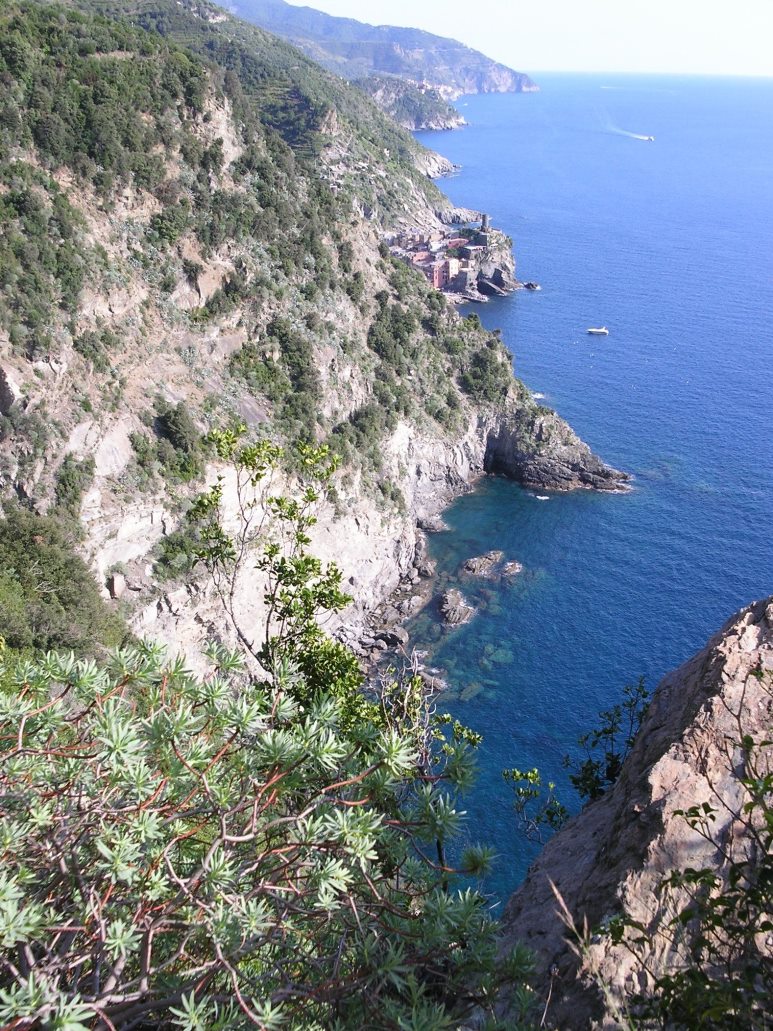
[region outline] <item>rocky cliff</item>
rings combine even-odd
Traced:
[[[548,489],[620,485],[623,477],[605,468],[556,416],[539,407],[513,375],[511,354],[476,318],[462,319],[417,271],[392,258],[378,242],[383,228],[404,221],[429,228],[478,215],[452,208],[426,176],[435,159],[353,87],[325,73],[283,42],[204,3],[157,1],[163,32],[148,31],[146,17],[121,0],[100,4],[108,19],[30,2],[3,15],[2,32],[26,36],[25,65],[3,64],[10,118],[0,126],[0,246],[13,289],[0,298],[0,492],[40,512],[64,504],[85,530],[82,547],[106,593],[125,608],[136,630],[193,653],[204,637],[223,631],[221,613],[175,549],[191,497],[218,472],[206,451],[205,432],[240,420],[252,434],[291,443],[298,436],[328,443],[343,459],[333,504],[323,510],[313,547],[342,566],[354,604],[344,618],[353,624],[388,594],[416,560],[419,520],[430,519],[487,469]],[[239,588],[245,621],[258,625],[262,587],[254,577]],[[109,175],[101,165],[105,124],[116,127]],[[512,268],[511,243],[500,233],[502,275]],[[65,94],[79,102],[57,106]]]
[[[675,938],[668,923],[674,912],[657,888],[670,871],[708,868],[726,879],[729,859],[744,855],[750,844],[742,809],[745,796],[738,778],[745,775],[741,736],[748,735],[763,746],[758,756],[762,775],[773,770],[770,741],[773,718],[773,596],[749,606],[732,618],[704,649],[660,683],[618,782],[609,792],[571,821],[551,840],[508,905],[503,918],[507,944],[521,940],[536,952],[541,998],[550,997],[547,1026],[575,1031],[593,1026],[620,1027],[615,1011],[631,993],[648,990],[654,976],[680,969],[687,952],[684,939]],[[625,944],[614,945],[603,926],[608,919],[624,911],[648,930],[648,940],[637,962]],[[593,934],[587,955],[581,964],[567,942],[568,931],[558,912],[550,882],[554,883],[578,927],[586,920]],[[709,839],[691,827],[679,812],[707,801],[717,812]],[[763,935],[757,942],[761,965],[773,962],[773,941]],[[687,901],[684,888],[676,900]]]

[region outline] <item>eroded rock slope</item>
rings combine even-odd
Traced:
[[[641,957],[653,976],[676,968],[682,959],[667,925],[671,916],[657,890],[664,876],[674,870],[711,868],[724,877],[728,869],[722,851],[737,859],[750,845],[738,812],[745,798],[739,780],[745,765],[739,742],[746,733],[759,744],[770,740],[773,719],[773,596],[748,606],[732,618],[701,651],[659,684],[634,746],[613,789],[566,825],[549,843],[508,905],[503,918],[507,944],[522,940],[536,952],[540,992],[545,999],[552,988],[547,1026],[575,1031],[593,1026],[620,1027],[614,1009],[633,993],[647,989],[652,980],[624,945],[614,945],[603,929],[594,935],[586,960],[581,964],[567,943],[567,928],[558,914],[551,883],[556,885],[578,927],[586,918],[592,931],[623,911],[647,927],[650,940]],[[679,812],[708,801],[716,811],[712,843],[691,827]],[[773,962],[773,941],[758,941],[762,962]],[[773,758],[769,744],[757,754],[763,769],[770,771]],[[598,978],[609,988],[606,1000],[598,988]]]

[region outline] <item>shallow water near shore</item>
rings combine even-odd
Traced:
[[[471,126],[456,133],[420,133],[420,139],[464,168],[441,185],[455,203],[487,211],[495,224],[514,236],[519,279],[537,280],[543,288],[473,308],[487,327],[501,327],[520,377],[563,415],[599,455],[636,476],[631,493],[550,495],[547,501],[500,478],[489,478],[445,513],[449,529],[429,541],[444,585],[459,586],[481,609],[471,624],[443,633],[431,608],[411,624],[413,644],[447,673],[452,689],[438,704],[483,735],[479,784],[466,800],[468,839],[493,842],[502,856],[485,887],[503,899],[517,885],[534,853],[515,828],[502,768],[539,766],[576,810],[561,761],[627,684],[644,675],[649,686],[699,648],[737,608],[773,591],[773,257],[773,80],[564,76],[539,76],[540,94],[462,98],[461,109]],[[510,583],[478,580],[458,574],[462,561],[494,548],[523,563],[524,571]],[[608,325],[609,338],[588,337],[587,326]]]

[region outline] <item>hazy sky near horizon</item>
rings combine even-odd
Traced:
[[[679,72],[701,74],[773,76],[773,0],[473,0],[330,0],[290,0],[295,6],[306,6],[371,23],[411,26],[459,40],[512,67],[526,71],[557,70],[644,72]]]

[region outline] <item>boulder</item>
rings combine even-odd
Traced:
[[[475,614],[475,608],[467,602],[459,589],[451,588],[442,595],[440,603],[440,609],[444,622],[450,626],[457,626],[469,622]]]
[[[391,629],[383,631],[377,635],[376,647],[379,646],[378,641],[384,642],[388,647],[393,648],[404,646],[409,642],[409,634],[402,626],[397,626]]]
[[[114,572],[109,576],[107,586],[111,598],[117,600],[121,598],[127,589],[127,584],[125,576],[119,572]]]
[[[513,560],[504,564],[501,570],[501,575],[504,577],[513,577],[521,573],[524,567],[520,562]]]
[[[504,557],[504,552],[497,550],[492,550],[483,555],[471,558],[465,561],[462,568],[465,573],[476,576],[485,577],[490,577],[495,574],[497,567]]]
[[[448,526],[439,515],[433,515],[418,519],[418,527],[426,532],[440,532],[448,530]]]

